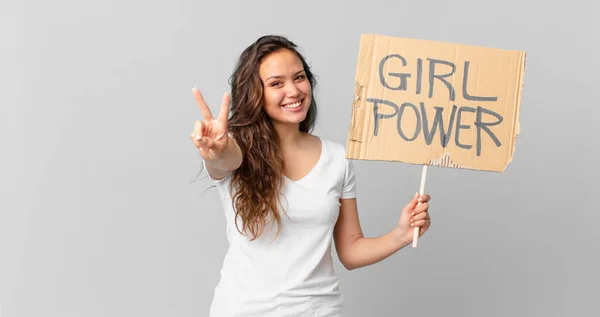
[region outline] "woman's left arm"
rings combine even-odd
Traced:
[[[420,227],[419,237],[425,233],[430,226],[431,222],[428,211],[430,196],[426,194],[419,197],[418,192],[402,210],[397,227],[386,234],[379,237],[371,238],[364,237],[360,226],[357,208],[357,202],[355,198],[349,199],[340,199],[341,206],[338,219],[334,228],[334,237],[336,249],[340,260],[346,269],[351,270],[376,263],[388,257],[404,247],[412,243],[414,226]]]

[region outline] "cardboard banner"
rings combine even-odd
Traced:
[[[393,161],[415,164],[502,172],[512,159],[516,138],[519,132],[519,112],[526,54],[521,51],[499,49],[432,41],[400,38],[377,35],[362,35],[356,71],[356,82],[351,124],[348,137],[346,157],[351,159]]]

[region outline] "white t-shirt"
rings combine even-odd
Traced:
[[[321,139],[322,149],[320,157],[313,169],[304,177],[297,181],[293,181],[284,176],[284,183],[282,204],[286,209],[286,213],[281,212],[281,229],[279,235],[274,239],[277,228],[276,224],[271,230],[269,225],[257,240],[250,241],[248,237],[240,234],[235,226],[234,219],[235,215],[229,190],[230,174],[221,180],[213,180],[217,186],[226,218],[226,230],[229,247],[224,260],[220,280],[215,290],[210,312],[210,317],[293,317],[341,317],[343,299],[332,264],[332,247],[333,229],[338,217],[340,205],[339,199],[356,198],[355,180],[352,162],[346,158],[344,145]],[[241,221],[237,221],[242,228]]]

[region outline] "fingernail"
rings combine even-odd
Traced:
[[[420,202],[422,202],[423,198],[421,197],[419,197],[418,200]]]
[[[414,216],[415,213],[413,212],[410,214]]]
[[[410,220],[411,224],[414,220],[412,217]]]
[[[195,138],[197,139],[195,140],[200,140],[201,138],[199,134],[196,134]]]
[[[412,223],[409,225],[412,227],[414,227],[414,224]]]

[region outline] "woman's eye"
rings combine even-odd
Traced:
[[[306,78],[306,76],[304,75],[300,75],[295,78],[298,80],[302,80]]]
[[[277,86],[281,84],[280,82],[276,81],[277,82],[272,82],[270,86],[273,87]]]

